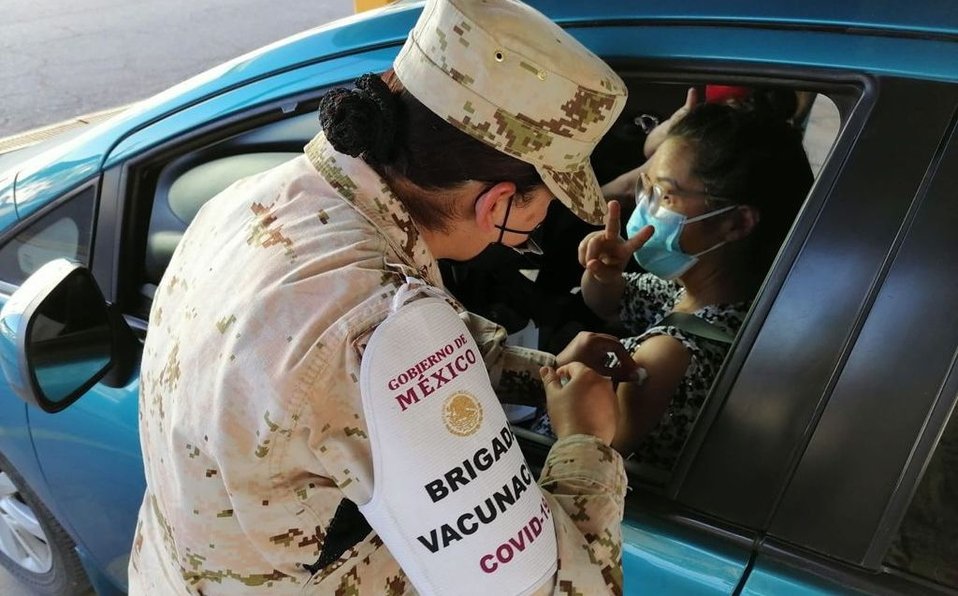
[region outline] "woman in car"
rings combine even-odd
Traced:
[[[587,235],[579,246],[579,260],[585,269],[581,282],[584,301],[598,315],[611,323],[621,323],[630,335],[622,341],[649,376],[643,384],[620,384],[618,394],[621,415],[614,445],[624,453],[632,453],[652,473],[668,473],[674,465],[726,355],[731,339],[736,334],[813,180],[799,133],[757,95],[744,102],[695,104],[694,93],[690,92],[689,101],[666,125],[667,132],[646,163],[605,186],[606,195],[621,195],[634,187],[636,205],[626,227],[629,240],[619,237],[619,203],[611,201],[605,229]],[[693,315],[692,324],[663,319],[672,313]],[[631,258],[635,258],[646,273],[623,273]]]

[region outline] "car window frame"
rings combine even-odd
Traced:
[[[905,84],[933,83],[916,79],[853,75],[853,79],[862,82],[862,94],[850,105],[846,105],[839,134],[799,216],[773,265],[734,347],[730,352],[701,415],[708,417],[705,424],[697,424],[677,468],[683,476],[677,473],[665,494],[677,500],[659,499],[659,503],[676,524],[704,529],[740,542],[752,536],[756,539],[756,549],[751,563],[766,561],[797,569],[814,570],[815,577],[839,585],[856,586],[862,589],[886,592],[907,589],[942,589],[941,585],[896,569],[883,566],[882,561],[921,477],[921,473],[933,454],[932,447],[943,429],[958,398],[940,400],[929,414],[924,430],[916,440],[916,458],[902,470],[901,485],[881,521],[873,527],[873,538],[868,554],[862,561],[851,563],[838,559],[825,552],[812,551],[768,535],[765,525],[744,526],[701,507],[689,506],[678,498],[682,483],[714,421],[722,415],[722,408],[755,341],[805,241],[823,212],[832,192],[843,176],[846,162],[856,150],[859,138],[866,130],[878,97],[880,85],[892,79]],[[944,383],[943,395],[958,394],[958,371],[953,369]],[[797,450],[795,459],[780,484],[784,492],[801,461],[801,452]],[[808,427],[807,439],[812,436],[820,419],[820,413]],[[627,503],[627,510],[635,509],[636,493],[642,491],[641,485]],[[768,524],[777,510],[779,499],[770,514]],[[940,133],[948,134],[949,128],[943,127]],[[844,369],[844,361],[835,376]]]
[[[677,498],[687,472],[689,462],[694,459],[711,424],[718,415],[744,361],[801,248],[803,240],[811,229],[842,169],[843,164],[865,124],[876,97],[875,79],[867,74],[834,71],[796,66],[780,66],[758,65],[744,62],[719,64],[707,60],[647,61],[609,59],[610,63],[621,76],[640,80],[691,85],[703,85],[711,82],[757,86],[764,85],[814,90],[829,96],[839,109],[841,120],[840,128],[821,170],[816,177],[807,197],[767,276],[729,353],[677,465],[673,477],[661,493],[671,499]],[[633,486],[639,488],[642,482]]]
[[[147,317],[131,309],[138,299],[138,287],[127,279],[139,276],[143,266],[146,234],[156,189],[144,181],[143,170],[151,168],[159,168],[193,152],[202,152],[233,137],[252,132],[259,128],[317,109],[320,96],[331,87],[349,82],[342,81],[271,101],[207,123],[176,139],[164,142],[119,165],[110,168],[103,173],[102,194],[103,198],[99,206],[100,221],[111,223],[102,227],[96,240],[113,249],[107,254],[105,250],[94,262],[91,270],[108,300],[118,304],[131,327],[140,335],[146,335]],[[136,240],[138,234],[143,238]]]
[[[4,248],[21,233],[35,225],[50,214],[84,193],[89,191],[93,192],[92,201],[90,230],[87,248],[87,267],[93,262],[95,255],[100,195],[101,190],[100,177],[96,176],[80,184],[75,188],[31,213],[0,234],[0,251]],[[10,282],[0,277],[0,293],[9,296],[19,288],[20,284]]]
[[[791,275],[791,269],[795,264],[798,253],[803,250],[811,232],[819,225],[819,218],[827,215],[828,205],[838,185],[843,182],[847,183],[846,167],[849,159],[862,152],[860,147],[868,144],[855,144],[855,147],[850,147],[863,130],[859,124],[853,126],[846,124],[845,129],[840,136],[838,146],[823,169],[821,177],[812,190],[809,203],[803,211],[771,274],[771,282],[766,282],[765,290],[753,308],[752,319],[759,313],[762,322],[760,326],[750,323],[743,332],[744,339],[749,342],[748,352],[737,351],[733,356],[745,359],[755,346],[755,337],[751,334],[756,334],[765,328],[771,308],[780,298],[784,281]],[[720,391],[722,384],[729,387],[742,381],[738,377],[742,369],[740,365],[733,369],[734,378],[730,378],[727,373],[720,382]],[[869,106],[861,115],[872,117],[873,107]],[[712,403],[709,407],[724,410],[724,404]],[[773,294],[769,294],[768,289],[770,284],[778,290]],[[713,411],[712,415],[718,419],[718,415]],[[850,325],[854,325],[854,321],[847,321]]]
[[[947,591],[940,585],[882,565],[882,560],[921,477],[921,471],[934,453],[928,450],[947,424],[947,414],[955,405],[955,399],[946,398],[938,401],[928,416],[921,435],[915,439],[914,457],[902,468],[898,488],[882,518],[867,529],[871,540],[868,552],[859,560],[852,562],[845,561],[826,549],[815,551],[801,545],[779,539],[769,533],[768,526],[775,519],[782,497],[777,499],[766,522],[759,526],[760,538],[755,565],[770,561],[796,571],[798,579],[807,580],[811,575],[833,581],[833,585],[857,586],[869,593],[896,593],[900,590],[932,589]],[[846,349],[853,349],[861,322],[871,310],[875,295],[881,291],[881,282],[873,287],[872,297],[867,299],[867,308],[857,314],[852,338]],[[953,366],[949,374],[942,382],[942,395],[958,396],[958,374]],[[805,456],[801,443],[782,485],[784,491],[788,490],[797,469]],[[860,151],[852,146],[851,152],[844,155],[841,164],[836,164],[834,152],[824,166],[822,176],[828,175],[828,169],[844,170],[846,160],[853,159]],[[955,125],[958,114],[945,119],[946,111],[938,116],[938,133],[947,136]],[[845,176],[843,171],[835,171],[836,178],[827,190],[822,189],[822,181],[817,181],[813,191],[832,193]],[[935,82],[894,78],[900,84],[916,86],[916,97],[922,97],[921,84],[934,86]],[[809,424],[803,445],[807,445],[817,428],[822,416],[820,411]],[[924,191],[925,175],[921,174],[912,194],[905,201],[916,201]],[[935,136],[930,133],[923,148],[934,156]],[[719,383],[733,387],[740,379],[723,376]],[[929,162],[920,162],[916,170],[934,169],[935,157]],[[841,357],[841,364],[834,372],[834,378],[840,376],[847,362],[847,355]],[[851,134],[846,126],[840,135],[839,144]],[[859,135],[868,135],[867,126],[853,134],[852,141]],[[876,84],[886,84],[894,77],[878,77]],[[827,506],[828,494],[819,496],[821,506]],[[760,299],[775,302],[773,298],[763,293]],[[893,243],[888,250],[894,255],[898,245]],[[909,219],[905,218],[898,225],[907,228]],[[733,352],[732,356],[747,358],[747,354]],[[834,386],[833,380],[828,383],[829,396]],[[950,83],[953,97],[957,91],[954,83]],[[706,405],[720,409],[722,404],[711,403]],[[815,213],[815,220],[826,212]],[[802,246],[791,243],[797,251]],[[704,434],[709,433],[707,429],[699,429]],[[725,414],[720,411],[716,418]],[[729,520],[719,514],[720,519]]]

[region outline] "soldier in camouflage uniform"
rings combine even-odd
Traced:
[[[322,101],[323,132],[307,145],[306,155],[233,185],[201,208],[178,247],[155,296],[143,358],[140,400],[140,428],[147,484],[129,564],[131,594],[266,593],[407,594],[415,589],[382,541],[374,531],[365,532],[353,505],[369,502],[375,481],[358,380],[365,344],[386,315],[398,286],[411,278],[442,289],[436,258],[472,258],[492,241],[516,246],[541,219],[554,195],[582,219],[600,223],[605,205],[587,158],[622,109],[626,95],[623,83],[607,66],[538,12],[511,0],[430,1],[395,62],[389,89],[379,78],[364,76],[357,90],[332,92]],[[610,381],[577,364],[559,370],[572,381],[560,387],[551,355],[504,345],[505,331],[493,323],[462,312],[498,394],[506,401],[526,401],[542,394],[541,367],[558,436],[539,479],[556,531],[557,572],[535,593],[589,594],[622,592],[620,525],[626,481],[620,456],[607,446],[616,425]],[[450,178],[435,180],[436,154]]]

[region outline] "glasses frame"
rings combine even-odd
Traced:
[[[636,181],[634,194],[637,205],[643,198],[648,200],[650,216],[656,216],[660,208],[673,211],[661,204],[664,198],[670,196],[697,196],[702,197],[709,201],[713,201],[721,203],[736,203],[733,199],[712,194],[707,191],[685,190],[667,190],[658,183],[653,183],[648,175],[644,172],[640,172]]]

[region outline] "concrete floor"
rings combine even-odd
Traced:
[[[3,2],[3,18],[0,22],[0,137],[142,99],[231,58],[287,36],[353,13],[353,0],[163,0],[45,0],[41,2]]]

